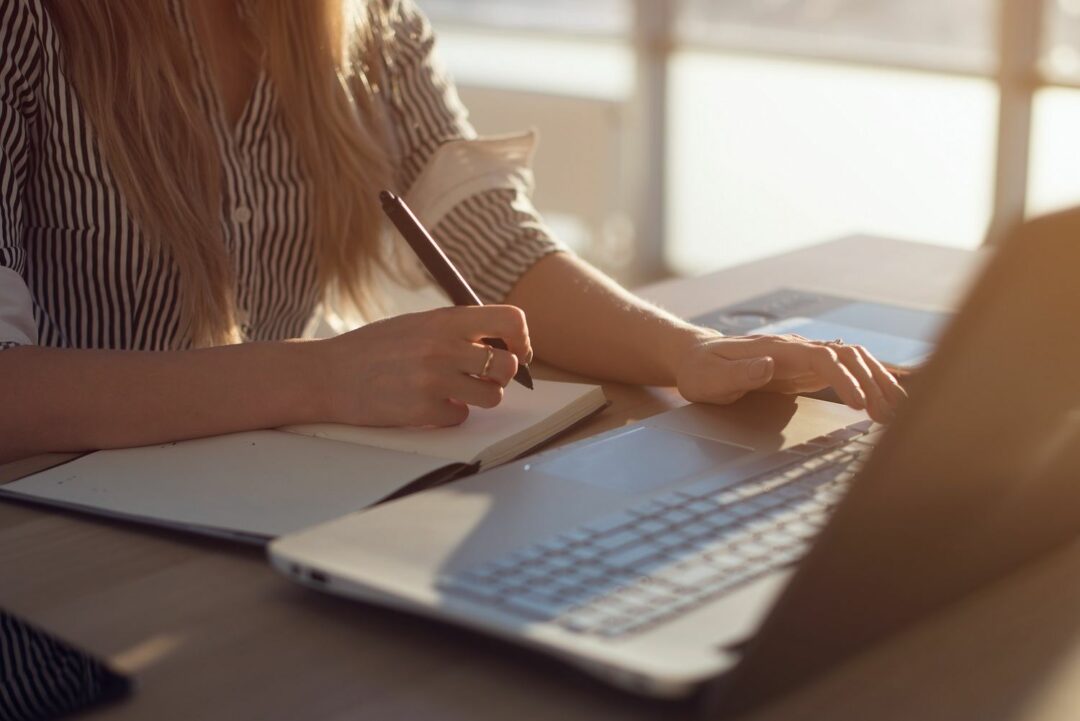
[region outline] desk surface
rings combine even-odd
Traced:
[[[131,701],[94,716],[112,719],[430,719],[639,719],[690,717],[689,709],[661,706],[624,696],[540,657],[456,629],[306,591],[277,576],[254,549],[2,502],[0,506],[0,606],[22,615],[134,672],[139,688]],[[759,719],[979,719],[1072,720],[1080,698],[1080,647],[1073,619],[1080,607],[1080,548],[1060,553],[825,676],[821,681],[757,714]],[[646,289],[644,294],[680,314],[691,315],[781,286],[790,285],[939,307],[952,305],[978,262],[972,253],[865,237],[836,241],[690,281],[669,282]],[[577,435],[587,435],[679,405],[671,391],[605,386],[615,405]]]

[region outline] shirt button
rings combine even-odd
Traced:
[[[246,206],[237,206],[232,213],[232,217],[235,222],[242,224],[248,223],[252,217],[252,212],[250,208]]]

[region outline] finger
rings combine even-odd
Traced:
[[[476,342],[484,338],[501,338],[510,350],[519,360],[531,356],[532,350],[524,311],[516,307],[505,305],[489,305],[487,306],[465,306],[448,309],[445,330],[457,337]]]
[[[893,407],[897,406],[907,397],[907,393],[895,377],[881,362],[862,346],[853,346],[863,359],[873,374],[876,381]]]
[[[892,404],[888,401],[873,374],[856,348],[852,346],[830,344],[838,359],[856,379],[867,400],[866,408],[873,421],[884,422],[890,419],[892,413],[891,408]]]
[[[459,374],[454,378],[448,382],[448,394],[450,398],[472,406],[483,408],[494,408],[502,401],[504,391],[502,386],[492,381],[476,378],[468,375]]]
[[[805,346],[809,355],[811,367],[835,390],[844,403],[858,410],[866,409],[866,397],[851,372],[839,361],[835,352],[832,348],[822,345]]]
[[[791,394],[812,393],[820,391],[829,386],[816,373],[801,376],[788,378],[775,377],[764,389],[770,391],[783,394]]]
[[[693,401],[723,404],[733,403],[749,392],[767,385],[772,378],[775,368],[775,361],[770,357],[764,357],[730,360],[714,354],[710,362],[700,365],[697,370],[697,378],[686,382],[687,388],[680,387],[687,399]]]
[[[430,403],[423,411],[419,425],[441,427],[456,426],[464,422],[469,417],[469,409],[467,405],[452,399],[441,399]]]
[[[486,345],[477,343],[463,344],[459,370],[466,374],[494,382],[504,387],[509,383],[517,372],[519,363],[516,356],[508,351],[492,348]]]

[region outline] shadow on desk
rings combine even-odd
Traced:
[[[1075,718],[1080,704],[1080,654],[1080,544],[1075,544],[954,605],[824,675],[818,681],[747,719],[874,719],[878,721],[958,721],[962,719],[985,721],[1037,721]]]

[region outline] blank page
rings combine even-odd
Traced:
[[[269,431],[256,431],[140,448],[100,451],[3,486],[1,490],[41,500],[178,527],[271,537],[297,531],[374,504],[419,477],[447,465],[444,460]]]
[[[594,385],[537,380],[532,391],[513,382],[507,388],[503,400],[495,409],[470,408],[469,418],[459,426],[447,428],[383,428],[328,424],[290,426],[280,429],[293,433],[401,451],[465,463],[472,463],[481,459],[485,450],[517,436],[529,437],[537,426],[549,428],[553,425],[544,421],[566,412],[585,396],[595,393],[598,400],[593,407],[603,406],[603,397]],[[544,439],[540,438],[525,446],[531,446]],[[578,419],[570,416],[570,423]]]

